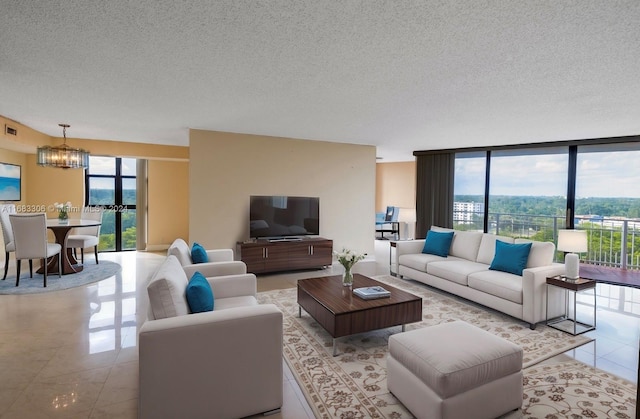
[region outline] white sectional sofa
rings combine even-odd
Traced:
[[[552,242],[533,242],[527,261],[526,267],[520,275],[489,269],[495,254],[496,240],[514,244],[531,242],[530,240],[518,239],[479,232],[455,231],[447,258],[421,252],[426,240],[396,241],[396,264],[399,276],[416,280],[515,317],[529,323],[532,330],[538,322],[546,321],[547,298],[546,277],[564,274],[564,265],[553,262],[555,246]],[[564,292],[552,287],[549,296],[549,318],[561,315],[564,311]],[[454,231],[433,226],[432,230],[438,232],[449,232]]]

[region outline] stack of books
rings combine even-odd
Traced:
[[[369,287],[357,288],[353,290],[353,293],[359,297],[366,300],[371,299],[390,297],[390,292],[380,286],[375,286],[373,287]]]

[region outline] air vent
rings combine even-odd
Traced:
[[[8,125],[5,125],[5,132],[8,136],[9,135],[17,136],[17,129],[12,127]]]

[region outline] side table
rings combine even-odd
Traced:
[[[596,321],[596,281],[582,278],[574,279],[576,280],[568,279],[563,276],[555,276],[546,278],[547,292],[547,302],[549,301],[549,288],[553,286],[563,289],[567,291],[565,298],[565,315],[549,320],[549,307],[547,303],[546,307],[546,311],[547,325],[556,329],[575,335],[584,333],[595,329]],[[588,290],[592,290],[593,300],[593,320],[591,324],[577,320],[577,294]],[[570,304],[570,293],[573,293],[573,319],[569,310]]]
[[[389,260],[389,265],[390,275],[393,276],[398,276],[397,269],[398,268],[394,262],[393,264],[393,252],[395,248],[396,250],[396,241],[390,241]],[[396,269],[396,273],[393,269],[394,265]]]
[[[397,242],[412,241],[415,239],[411,238],[412,239],[406,239],[390,240],[389,261],[389,268],[391,276],[399,277],[400,276],[397,271],[398,267],[396,262],[397,258],[395,257],[394,253],[397,249]],[[396,270],[394,273],[394,266]]]

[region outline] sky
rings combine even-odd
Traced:
[[[495,195],[528,196],[566,196],[568,155],[547,154],[547,155],[504,156],[492,158],[490,194]],[[578,153],[577,169],[576,198],[593,197],[621,197],[640,198],[640,151],[633,151]],[[459,195],[484,195],[485,157],[474,158],[456,159],[455,182],[454,194]]]
[[[115,175],[114,157],[90,156],[90,165],[89,174]],[[91,183],[91,187],[97,189],[114,189],[113,178],[92,178]],[[136,159],[130,158],[122,158],[122,175],[136,175]]]

